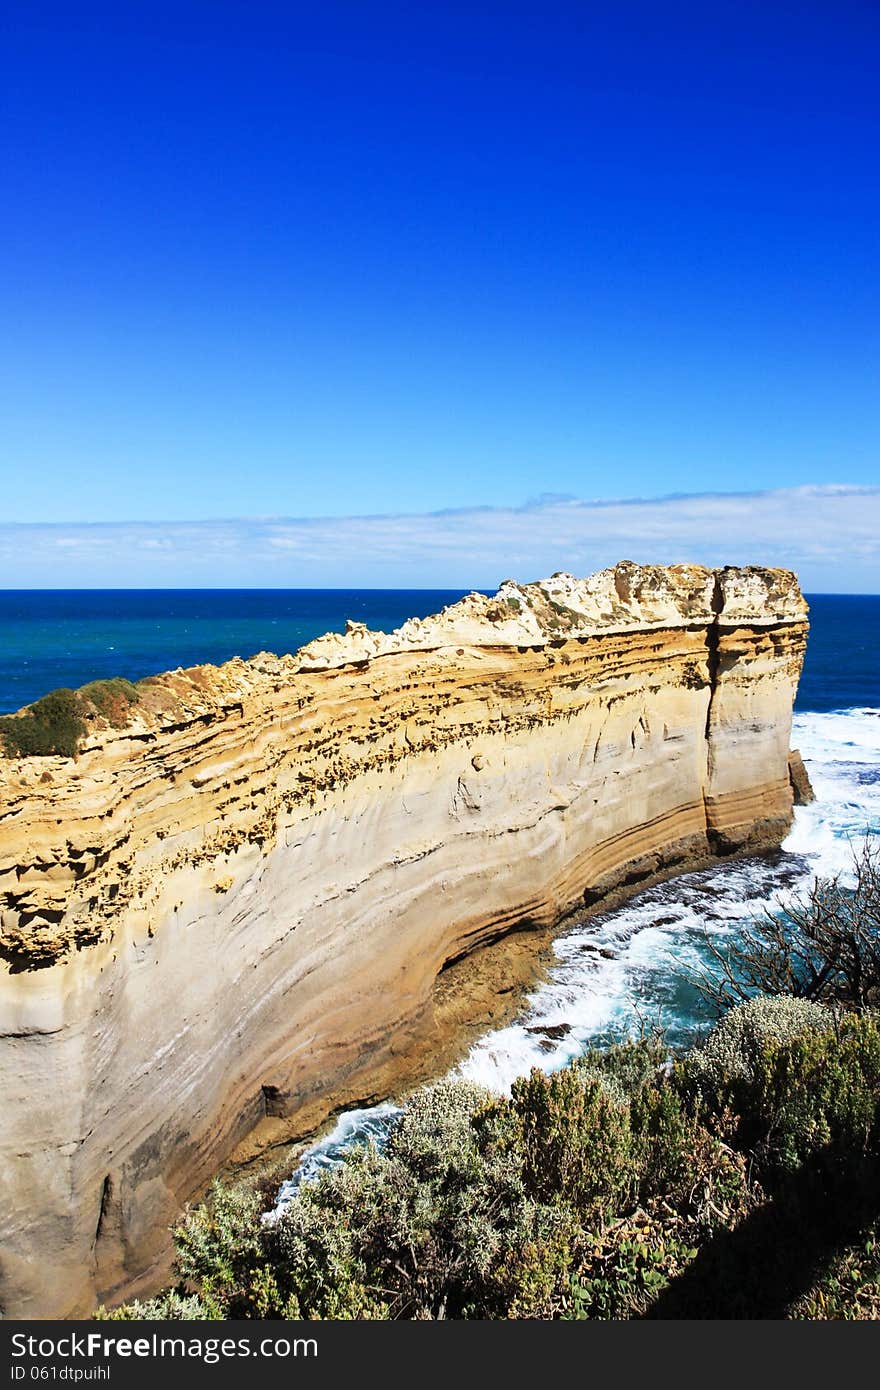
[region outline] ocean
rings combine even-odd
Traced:
[[[328,631],[344,631],[347,618],[380,630],[392,630],[411,616],[428,616],[462,597],[462,590],[287,590],[106,590],[0,591],[0,714],[12,712],[57,687],[75,688],[93,680],[122,676],[134,681],[163,671],[207,663],[220,664],[236,656],[249,657],[261,651],[287,654]]]
[[[0,590],[0,714],[12,712],[60,685],[75,688],[92,680],[120,676],[135,680],[170,669],[251,656],[260,651],[291,652],[326,631],[343,631],[349,617],[386,632],[413,616],[426,617],[463,596],[462,590],[302,590]],[[880,704],[880,596],[807,595],[811,609],[811,635],[796,708],[819,712]]]
[[[486,1032],[456,1071],[502,1092],[533,1066],[555,1070],[586,1048],[626,1036],[646,1022],[664,1027],[671,1046],[685,1045],[711,1023],[712,1015],[686,975],[706,964],[705,933],[717,945],[732,943],[753,914],[804,888],[814,875],[847,874],[852,844],[865,835],[880,835],[880,596],[809,595],[811,627],[805,666],[796,702],[792,745],[801,749],[817,797],[813,805],[796,809],[792,830],[779,853],[715,866],[644,891],[616,910],[571,926],[556,939],[552,966],[511,1026]],[[99,677],[122,675],[134,679],[166,669],[268,650],[291,651],[325,630],[342,630],[348,617],[388,630],[413,615],[426,616],[461,596],[460,591],[214,591],[0,592],[0,712],[7,712],[59,685],[76,686]],[[299,1181],[336,1160],[350,1143],[381,1137],[396,1109],[391,1099],[384,1105],[340,1115],[333,1131],[312,1148],[280,1197],[286,1201]]]

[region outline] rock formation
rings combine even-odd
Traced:
[[[789,774],[793,795],[794,804],[798,806],[807,805],[814,801],[815,796],[800,750],[791,750],[789,757]]]
[[[651,568],[625,563],[583,581],[561,574],[539,585],[503,584],[494,597],[473,594],[438,615],[384,635],[355,624],[285,657],[266,656],[172,673],[144,682],[125,728],[94,721],[79,758],[0,759],[0,1073],[4,1105],[0,1141],[0,1298],[7,1316],[75,1316],[142,1285],[167,1252],[169,1222],[263,1114],[291,1112],[379,1064],[423,1015],[442,966],[515,927],[552,924],[577,905],[707,857],[779,845],[793,813],[788,761],[792,705],[807,633],[806,607],[792,573],[767,569]]]

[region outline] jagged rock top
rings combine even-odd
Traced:
[[[138,683],[139,701],[131,706],[122,727],[109,728],[105,720],[94,717],[80,751],[157,729],[172,729],[176,723],[241,706],[291,685],[298,677],[366,663],[398,653],[436,652],[455,648],[540,647],[561,639],[693,625],[762,626],[803,621],[808,611],[795,575],[787,570],[756,567],[713,569],[695,565],[645,566],[626,561],[582,579],[560,572],[546,580],[523,585],[506,579],[493,596],[472,592],[432,617],[412,618],[390,633],[372,631],[361,623],[348,621],[346,633],[328,633],[289,655],[259,654],[247,660],[235,658],[221,666],[206,665],[169,671]],[[0,782],[14,769],[28,780],[63,760],[42,758],[36,760],[0,759]]]
[[[643,566],[627,561],[583,579],[561,572],[544,581],[522,585],[506,579],[493,597],[473,592],[436,615],[423,619],[413,618],[391,633],[374,632],[361,623],[349,622],[346,634],[329,633],[302,647],[294,659],[300,671],[320,671],[397,652],[428,650],[457,646],[543,646],[553,639],[709,623],[717,618],[725,624],[767,625],[804,619],[808,610],[794,574],[787,570],[752,567],[718,570],[697,566]]]

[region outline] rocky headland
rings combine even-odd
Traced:
[[[792,573],[771,569],[656,568],[624,563],[584,580],[560,574],[540,584],[504,583],[494,597],[473,594],[438,615],[382,635],[355,624],[286,655],[170,672],[142,683],[123,719],[92,718],[78,757],[0,758],[0,1075],[4,1097],[0,1145],[0,1302],[7,1317],[77,1316],[150,1284],[168,1261],[168,1224],[262,1119],[321,1115],[340,1095],[364,1096],[426,1028],[443,968],[516,929],[549,930],[567,914],[708,858],[777,847],[789,827],[793,800],[789,755],[792,707],[807,637],[807,608]]]

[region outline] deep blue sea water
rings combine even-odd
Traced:
[[[460,598],[463,591],[428,590],[168,590],[0,591],[0,713],[10,712],[60,686],[77,687],[95,679],[123,676],[133,680],[172,669],[206,663],[219,664],[236,656],[249,657],[260,651],[288,654],[326,631],[343,631],[348,617],[380,630],[392,630],[411,616],[426,617]]]
[[[259,651],[291,652],[325,631],[343,630],[348,617],[365,622],[372,628],[389,631],[411,616],[427,616],[461,597],[462,591],[432,590],[91,590],[83,591],[0,591],[0,713],[10,712],[60,686],[76,687],[94,679],[120,675],[132,680],[177,667],[251,656]],[[811,637],[796,708],[821,711],[880,703],[880,596],[811,595]]]

